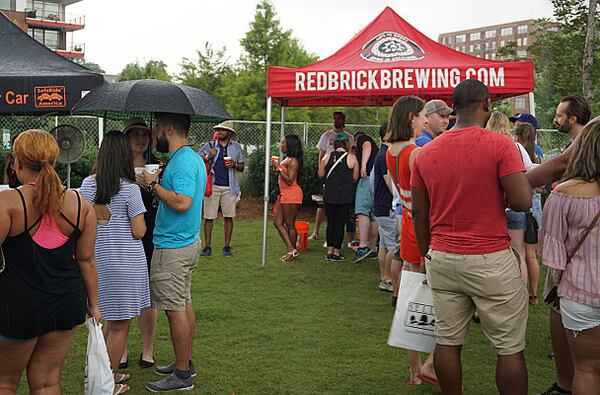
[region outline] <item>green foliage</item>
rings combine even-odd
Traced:
[[[209,42],[206,42],[203,50],[197,50],[197,59],[193,61],[187,58],[183,58],[181,65],[182,71],[178,77],[183,84],[197,88],[210,93],[219,99],[224,100],[222,89],[225,81],[232,72],[232,68],[227,64],[226,51],[225,47],[215,51]]]
[[[161,61],[151,60],[142,66],[137,62],[128,64],[119,74],[119,81],[149,79],[154,79],[166,81],[171,81],[172,77],[167,73],[167,65]]]
[[[317,177],[318,163],[318,150],[314,147],[304,147],[303,153],[304,157],[303,175],[299,183],[303,191],[304,197],[304,204],[311,204],[311,195],[321,193],[321,189],[322,181]],[[243,195],[248,195],[252,197],[262,197],[264,192],[264,175],[265,151],[262,146],[250,154],[247,159],[248,165],[248,171],[244,185]],[[273,203],[279,194],[279,190],[277,182],[278,178],[277,174],[271,170],[269,187],[270,193],[269,198]],[[278,156],[279,146],[271,146],[271,153]]]
[[[508,41],[503,47],[499,48],[497,52],[497,56],[501,59],[514,61],[518,59],[517,56],[517,42],[515,41]]]
[[[535,80],[537,116],[542,128],[549,128],[553,126],[552,120],[554,116],[556,106],[562,97],[568,94],[582,94],[582,73],[583,53],[585,42],[588,9],[584,0],[552,0],[554,8],[554,17],[560,25],[559,32],[553,32],[543,28],[549,20],[541,20],[537,23],[540,27],[536,33],[536,41],[529,49],[535,68]],[[591,104],[593,109],[597,109],[600,105],[600,56],[600,39],[597,32],[594,42],[594,62],[592,72],[592,84],[596,99]]]
[[[95,72],[100,73],[105,73],[105,72],[101,67],[101,66],[95,63],[86,61],[84,57],[80,59],[73,59],[74,62],[79,64]]]

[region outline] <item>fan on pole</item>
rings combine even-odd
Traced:
[[[59,148],[58,162],[67,165],[67,188],[70,188],[70,183],[71,163],[75,162],[81,158],[85,150],[85,137],[81,130],[71,125],[59,125],[51,130],[50,132],[56,140]]]

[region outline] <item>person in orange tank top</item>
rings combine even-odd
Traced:
[[[388,124],[388,131],[385,138],[390,145],[386,154],[386,161],[389,173],[395,185],[401,196],[402,208],[402,227],[400,241],[400,255],[405,264],[405,270],[424,272],[421,255],[418,246],[412,216],[412,206],[410,180],[414,160],[420,148],[415,145],[416,132],[420,132],[428,123],[426,115],[425,102],[416,96],[403,96],[395,103]],[[408,350],[410,375],[407,385],[419,385],[423,382],[438,383],[433,366],[433,352],[422,366],[419,352]],[[400,284],[401,271],[397,279],[393,279],[396,288]]]
[[[303,163],[303,152],[300,140],[297,135],[288,135],[281,143],[280,148],[282,153],[286,154],[286,159],[280,163],[278,159],[272,158],[272,165],[279,174],[279,178],[278,182],[280,191],[274,210],[275,214],[274,225],[279,233],[287,249],[287,253],[280,258],[284,262],[289,262],[298,256],[298,252],[295,247],[297,236],[295,225],[296,217],[302,203],[303,197],[303,192],[297,181],[302,177]]]

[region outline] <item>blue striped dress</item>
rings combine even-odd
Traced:
[[[104,225],[98,224],[95,249],[95,253],[98,275],[99,308],[103,318],[110,321],[131,319],[139,315],[141,310],[150,306],[149,286],[147,265],[142,241],[134,239],[131,228],[130,219],[146,212],[138,185],[122,179],[119,192],[111,198],[108,208],[111,214],[110,220]],[[96,179],[90,176],[85,178],[81,186],[80,192],[90,204],[94,204],[97,188]]]

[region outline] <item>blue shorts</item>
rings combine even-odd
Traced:
[[[355,214],[357,215],[361,214],[362,215],[369,216],[369,218],[373,219],[374,195],[374,177],[372,171],[371,174],[367,179],[361,178],[358,182],[355,198]]]
[[[525,230],[526,226],[526,212],[518,212],[508,209],[504,212],[506,213],[507,225],[508,229],[517,230]]]

